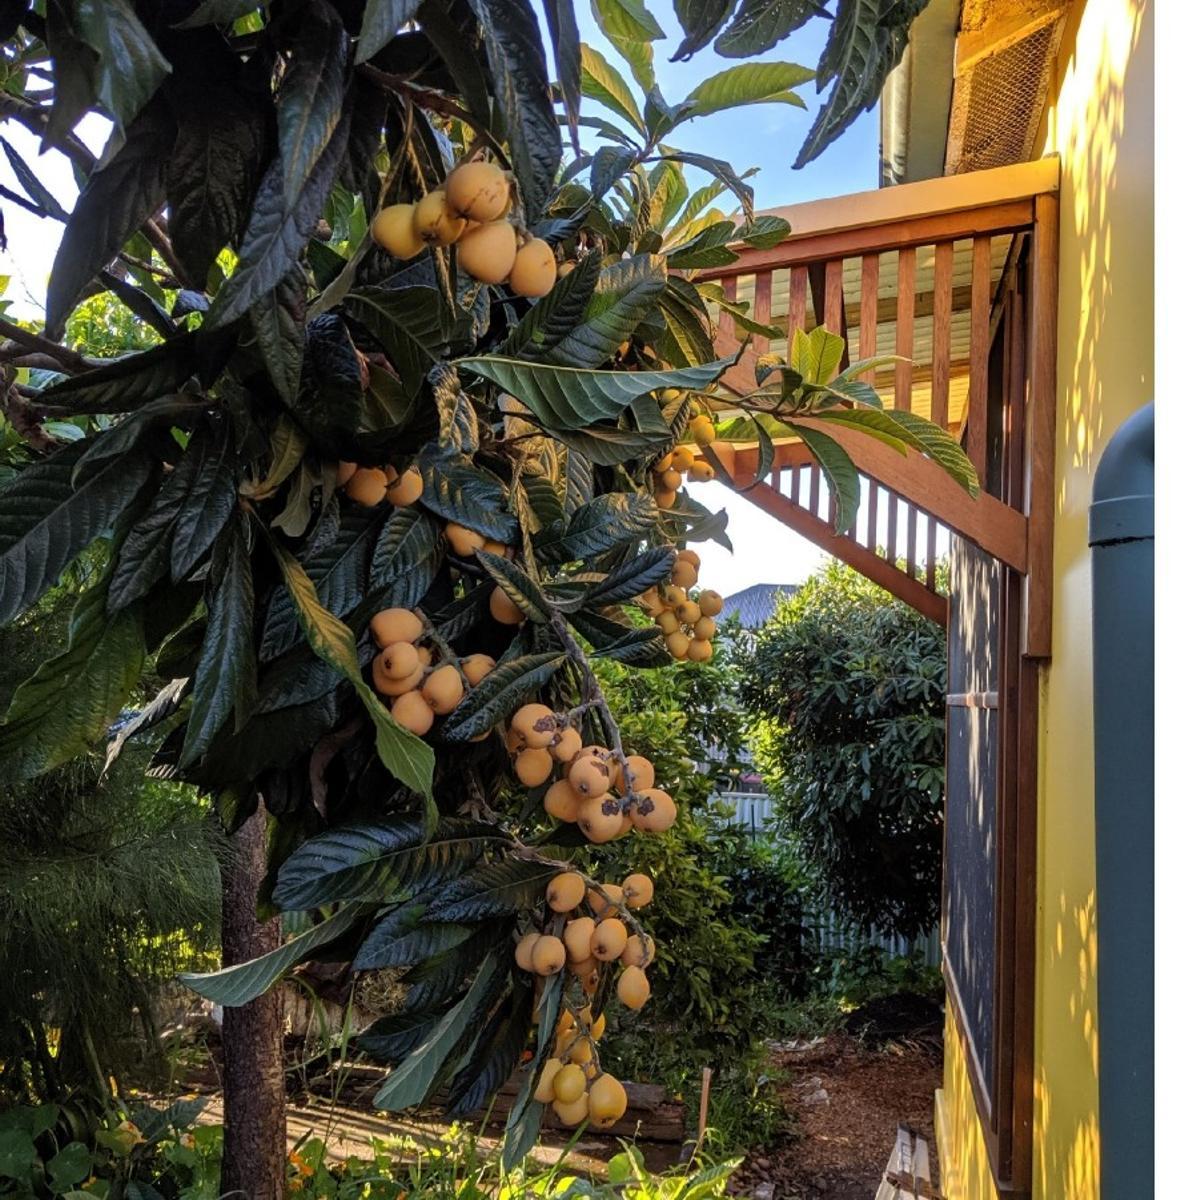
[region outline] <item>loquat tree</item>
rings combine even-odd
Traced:
[[[725,425],[708,305],[728,304],[687,272],[734,259],[733,244],[773,245],[787,224],[753,214],[751,188],[729,163],[663,144],[687,120],[742,103],[798,103],[807,68],[755,59],[720,72],[671,105],[655,82],[652,49],[663,30],[641,2],[596,0],[596,14],[645,96],[579,38],[571,0],[546,0],[556,85],[529,0],[51,0],[2,6],[6,83],[0,110],[69,156],[86,181],[69,217],[33,168],[4,143],[27,207],[65,222],[40,332],[4,320],[5,413],[33,458],[0,492],[0,622],[21,615],[85,549],[99,543],[105,567],[76,603],[68,637],[16,691],[0,731],[0,769],[25,779],[58,766],[104,737],[148,661],[170,684],[119,736],[157,739],[151,772],[201,788],[252,865],[225,882],[225,969],[188,982],[225,1009],[225,1190],[274,1199],[284,1187],[283,1095],[274,982],[306,959],[408,971],[401,1006],[359,1038],[360,1048],[395,1066],[375,1100],[389,1110],[437,1099],[458,1113],[476,1108],[513,1072],[533,1032],[533,1059],[509,1122],[509,1161],[531,1146],[548,1102],[566,1123],[612,1124],[625,1109],[621,1084],[601,1071],[597,1048],[610,995],[635,1008],[647,1002],[654,943],[637,916],[654,892],[644,873],[607,883],[574,869],[580,847],[667,828],[676,810],[647,757],[628,756],[592,666],[601,657],[640,667],[707,658],[719,596],[693,592],[703,571],[691,544],[724,537],[725,520],[688,495],[684,480],[722,474],[712,443]],[[856,366],[840,372],[841,338],[799,332],[786,362],[761,363],[759,391],[739,402],[768,467],[776,433],[806,438],[833,485],[843,523],[852,519],[858,475],[820,422],[849,421],[935,457],[972,488],[970,465],[938,428],[884,415]],[[816,77],[830,91],[800,157],[811,157],[874,99],[922,1],[840,5]],[[714,40],[725,55],[753,58],[820,9],[676,0],[686,57]],[[150,349],[102,362],[58,341],[73,309],[98,291],[111,291],[158,339]],[[112,120],[109,144],[95,159],[73,131],[92,109]],[[281,943],[278,912],[308,913],[307,930]],[[709,172],[714,182],[690,194],[683,167]],[[598,146],[563,160],[582,127]],[[728,191],[742,210],[731,220],[712,205]],[[84,434],[63,442],[52,424],[67,418]],[[585,97],[620,119],[580,114]],[[24,369],[54,365],[49,383]],[[762,331],[734,304],[742,328]]]

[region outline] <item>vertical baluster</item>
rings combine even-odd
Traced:
[[[789,279],[788,336],[788,347],[790,352],[792,339],[796,330],[805,328],[807,317],[808,270],[805,265],[791,267]]]
[[[875,355],[877,347],[877,310],[879,267],[879,257],[877,253],[863,254],[861,268],[861,290],[860,303],[858,360],[865,360]],[[865,382],[874,383],[875,371],[871,370],[865,373],[862,377]]]
[[[926,586],[931,590],[936,591],[936,542],[939,525],[931,515],[926,514],[927,528],[927,554],[925,576]]]
[[[794,465],[791,469],[790,473],[791,491],[791,499],[794,504],[799,505],[800,501],[800,489],[801,469],[798,465]]]
[[[888,528],[885,559],[889,564],[895,565],[897,560],[898,510],[898,499],[896,493],[889,489],[888,496]]]
[[[937,243],[935,251],[934,288],[932,389],[931,396],[931,421],[945,429],[949,424],[949,395],[954,248],[952,242]]]
[[[732,313],[721,307],[718,317],[718,334],[722,334],[729,339],[736,340]],[[737,299],[738,284],[736,274],[722,278],[721,283],[724,298],[730,303],[736,303]]]
[[[898,252],[898,285],[896,327],[896,354],[904,359],[912,360],[914,341],[916,262],[916,247],[903,247]],[[907,412],[911,407],[912,369],[911,361],[901,361],[896,364],[895,375],[895,408]]]
[[[825,266],[825,283],[823,323],[831,332],[841,334],[843,330],[843,263],[841,259],[828,260]]]
[[[782,470],[778,465],[772,469],[770,477],[770,485],[772,489],[777,492],[781,490]]]
[[[819,516],[820,484],[820,471],[814,460],[810,468],[809,492],[808,509],[815,516]]]
[[[917,570],[916,560],[917,544],[917,511],[911,502],[906,502],[907,520],[907,533],[906,573],[915,579]]]
[[[878,548],[877,533],[877,523],[879,503],[879,491],[877,482],[873,478],[869,482],[868,495],[867,548],[874,553]]]
[[[988,235],[974,237],[973,245],[971,285],[969,390],[965,449],[982,482],[984,478],[986,449],[991,275],[991,240]]]
[[[760,324],[770,324],[772,299],[772,270],[768,268],[755,275],[754,302],[753,319]],[[766,354],[769,348],[768,340],[765,335],[755,334],[753,339],[752,350],[757,355]]]

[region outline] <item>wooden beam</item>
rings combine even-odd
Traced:
[[[988,388],[988,364],[990,352],[990,338],[989,334],[991,293],[990,264],[990,237],[977,237],[973,245],[970,296],[970,374],[966,427],[967,437],[966,451],[981,481],[985,483]]]
[[[890,593],[944,627],[947,620],[947,603],[945,597],[931,591],[875,553],[844,535],[835,534],[831,526],[816,517],[806,508],[792,504],[790,500],[763,482],[745,493],[746,498],[793,530],[874,581]]]
[[[1028,520],[1019,512],[983,491],[974,500],[934,462],[913,451],[905,455],[856,430],[818,421],[816,428],[840,443],[862,474],[925,511],[954,531],[1019,572],[1025,573],[1028,559],[1027,536]],[[736,483],[747,484],[753,477],[757,459],[757,447],[735,447],[730,472]],[[775,461],[781,467],[810,463],[811,455],[800,441],[776,444]]]

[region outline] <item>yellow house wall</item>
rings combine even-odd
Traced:
[[[1096,959],[1090,563],[1087,542],[1087,515],[1094,472],[1107,441],[1130,414],[1153,397],[1153,129],[1152,0],[1081,0],[1072,8],[1056,65],[1043,149],[1061,155],[1057,432],[1053,658],[1043,674],[1040,762],[1033,1187],[1034,1200],[1093,1200],[1098,1194]],[[956,1030],[948,1019],[944,1088],[937,1101],[945,1187],[949,1200],[990,1200],[995,1194]]]

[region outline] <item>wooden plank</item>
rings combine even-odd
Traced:
[[[947,428],[949,413],[950,345],[953,262],[954,248],[952,242],[939,242],[935,248],[932,386],[931,393],[931,420],[943,428]]]
[[[755,275],[753,319],[760,324],[768,325],[771,321],[772,286],[772,271],[766,268]],[[768,339],[763,334],[754,334],[751,347],[755,355],[766,353],[769,347]]]
[[[826,264],[824,305],[822,323],[830,332],[842,334],[844,329],[842,320],[843,308],[843,263],[841,259],[833,259]]]
[[[1026,558],[1027,519],[1019,512],[985,492],[973,499],[934,462],[913,452],[904,456],[857,430],[820,423],[819,429],[839,442],[863,474],[878,481],[882,487],[909,500],[954,531],[1019,572],[1025,572]],[[733,447],[731,474],[740,485],[751,482],[757,461],[757,447]],[[775,453],[780,465],[808,464],[812,458],[804,444],[798,441],[777,444]],[[890,521],[889,541],[893,540],[894,521]]]
[[[806,266],[800,265],[791,268],[789,278],[788,337],[789,352],[796,329],[806,328],[807,312],[808,271]]]
[[[917,574],[917,526],[918,511],[910,501],[907,505],[906,530],[907,547],[906,552],[906,573],[915,579]]]
[[[937,562],[936,557],[937,551],[936,542],[938,523],[931,515],[926,514],[926,548],[925,581],[927,587],[936,590]]]
[[[793,465],[790,469],[790,494],[792,502],[798,504],[800,503],[800,468]]]
[[[889,489],[888,498],[888,527],[885,556],[888,563],[895,564],[897,560],[898,520],[899,511],[898,496],[894,489]]]
[[[718,315],[717,326],[718,334],[737,341],[732,313],[722,308]],[[738,286],[736,274],[723,277],[720,281],[724,298],[731,303],[736,303],[737,299]]]
[[[758,484],[746,493],[747,498],[791,529],[877,583],[896,597],[943,626],[946,622],[947,606],[945,597],[932,593],[922,585],[866,548],[844,536],[835,534],[829,524],[814,516],[806,508],[792,505],[788,499],[764,484]]]
[[[965,450],[982,482],[984,482],[987,431],[988,365],[990,346],[991,238],[982,235],[973,241],[970,301],[970,366]]]
[[[866,360],[875,355],[877,342],[879,262],[878,253],[863,254],[861,265],[860,301],[858,308],[857,322],[859,331],[858,360]],[[861,377],[866,383],[874,383],[876,373],[873,368]]]
[[[814,461],[809,471],[809,495],[807,509],[816,517],[820,516],[820,490],[821,472]]]
[[[1055,439],[1057,393],[1056,386],[1058,196],[1039,196],[1036,207],[1037,220],[1032,241],[1029,330],[1029,409],[1027,414],[1025,468],[1029,543],[1024,616],[1023,653],[1030,658],[1048,658],[1051,653],[1052,626]]]
[[[873,552],[877,550],[877,529],[879,502],[879,486],[876,480],[870,478],[868,489],[868,511],[866,544]]]
[[[896,334],[895,338],[896,354],[906,359],[912,359],[914,339],[915,269],[915,248],[909,247],[900,251],[898,258],[898,288]],[[911,407],[911,391],[913,364],[909,362],[897,362],[895,370],[894,383],[895,407],[907,412]]]

